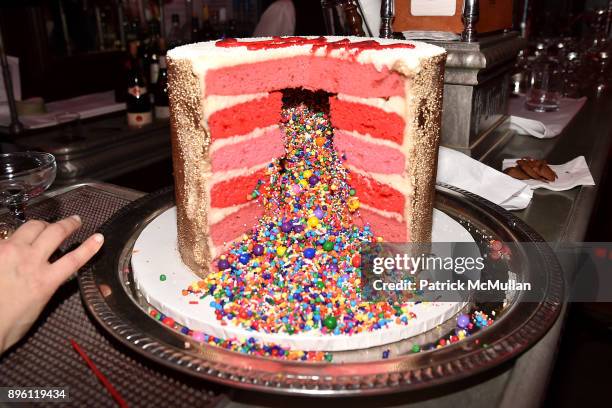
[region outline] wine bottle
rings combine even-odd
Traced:
[[[197,42],[201,41],[200,36],[199,38],[200,33],[199,20],[198,18],[195,14],[192,18],[191,23],[191,31],[190,38],[191,42]]]
[[[130,43],[130,53],[132,57],[130,60],[130,68],[127,81],[126,105],[128,126],[133,127],[140,127],[152,123],[152,114],[150,98],[147,91],[147,85],[143,73],[142,67],[137,57],[138,48],[136,42]]]
[[[202,25],[200,30],[199,39],[201,41],[209,41],[217,38],[210,20],[210,14],[208,5],[207,4],[203,6],[202,16]]]
[[[171,27],[169,32],[167,36],[169,48],[173,48],[178,46],[182,44],[183,40],[183,35],[182,30],[180,24],[180,18],[178,14],[172,14],[171,19]]]
[[[219,36],[222,40],[228,37],[227,16],[227,11],[225,7],[221,7],[218,11],[218,22],[220,30]]]
[[[150,86],[154,89],[157,83],[159,74],[159,56],[160,52],[159,47],[159,38],[153,38],[151,42],[151,46],[149,68],[149,82]]]
[[[155,117],[158,119],[167,119],[169,116],[168,85],[168,77],[166,63],[166,57],[162,55],[159,58],[159,72],[157,84],[155,88]]]
[[[115,84],[115,102],[120,103],[125,102],[126,100],[127,79],[130,75],[132,64],[132,56],[128,48],[125,52],[123,57],[121,61],[121,69],[119,75],[117,75],[117,80]]]

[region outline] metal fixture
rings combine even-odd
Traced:
[[[392,22],[394,17],[394,0],[382,0],[381,5],[381,15],[380,38],[392,38],[393,36]]]
[[[477,37],[476,24],[479,20],[479,0],[464,0],[464,6],[462,16],[462,21],[464,25],[464,29],[461,35],[461,40],[465,42],[477,42]]]

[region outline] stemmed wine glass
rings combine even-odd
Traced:
[[[42,194],[54,181],[56,174],[56,162],[54,156],[48,153],[38,152],[17,152],[13,153],[0,154],[0,205],[7,207],[13,219],[12,225],[0,224],[0,238],[7,238],[14,229],[26,221],[25,209],[28,200]]]

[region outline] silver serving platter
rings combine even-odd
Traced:
[[[389,393],[418,389],[457,380],[489,369],[522,353],[543,336],[558,317],[563,299],[563,279],[559,264],[551,249],[536,232],[515,216],[482,198],[450,186],[441,185],[436,188],[435,207],[461,222],[471,233],[486,239],[496,239],[507,242],[534,242],[539,254],[535,259],[531,254],[528,264],[523,261],[518,271],[520,281],[533,282],[544,288],[541,302],[522,302],[520,293],[505,304],[494,324],[460,341],[435,350],[412,353],[408,352],[392,358],[365,358],[343,363],[295,361],[253,356],[194,341],[189,337],[167,327],[148,315],[147,305],[136,289],[131,276],[130,261],[134,243],[141,230],[159,214],[174,205],[173,190],[169,189],[141,198],[124,208],[101,228],[107,240],[104,247],[89,269],[79,275],[79,282],[85,305],[93,317],[113,336],[123,344],[143,356],[166,366],[199,378],[245,389],[284,394],[318,396],[339,396]]]

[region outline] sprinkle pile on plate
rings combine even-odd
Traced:
[[[316,330],[326,334],[352,334],[379,329],[391,323],[406,324],[416,316],[410,311],[411,303],[367,302],[361,300],[361,269],[360,246],[382,241],[360,218],[358,193],[350,186],[351,177],[333,147],[332,141],[333,133],[329,117],[324,110],[313,104],[301,102],[284,108],[281,114],[281,127],[285,136],[286,157],[269,164],[266,180],[259,180],[249,198],[259,200],[264,209],[264,216],[254,228],[231,246],[229,252],[219,258],[216,271],[182,291],[185,296],[198,296],[201,300],[210,294],[214,299],[211,304],[221,324],[231,324],[262,332],[294,334]]]
[[[152,308],[149,313],[155,319],[174,329],[178,330],[182,333],[191,337],[199,343],[204,343],[236,352],[265,357],[271,357],[285,360],[317,362],[330,362],[334,360],[335,353],[319,351],[306,351],[290,349],[276,344],[263,344],[254,338],[250,338],[243,341],[235,339],[221,339],[180,325],[171,318]],[[493,324],[497,314],[494,310],[487,312],[477,307],[471,313],[458,315],[456,319],[456,325],[455,329],[433,342],[425,344],[416,343],[408,344],[409,349],[400,353],[392,353],[390,349],[383,350],[380,358],[385,359],[409,352],[414,353],[439,349],[464,339]],[[477,339],[473,339],[474,345],[487,349],[488,344],[483,344]]]

